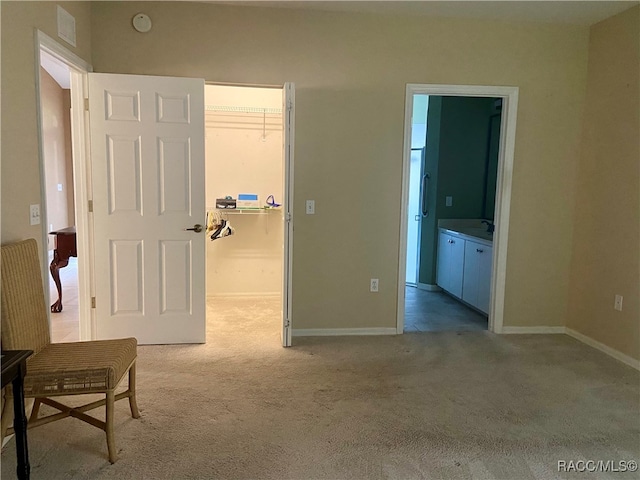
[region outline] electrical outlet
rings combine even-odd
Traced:
[[[379,290],[379,279],[375,278],[372,278],[370,281],[370,291],[373,292],[378,292]]]
[[[622,311],[623,300],[623,296],[621,295],[615,295],[614,305],[614,309],[620,311]]]
[[[60,192],[64,191],[63,190],[63,184],[59,183],[57,185],[57,190]]]
[[[30,225],[36,225],[40,224],[40,205],[38,204],[32,204],[34,205],[30,205]]]
[[[306,214],[315,214],[315,201],[313,200],[307,200],[306,203]]]

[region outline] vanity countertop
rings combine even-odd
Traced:
[[[450,220],[442,219],[438,221],[438,227],[446,233],[463,237],[468,240],[479,242],[488,246],[492,246],[493,238],[493,234],[487,232],[487,225],[482,223],[482,219],[454,219]]]

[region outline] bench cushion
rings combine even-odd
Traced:
[[[105,392],[116,388],[126,373],[128,368],[136,358],[137,342],[135,338],[81,342],[57,343],[50,344],[29,359],[27,363],[27,372],[24,382],[25,397],[42,397],[73,394],[74,393]]]

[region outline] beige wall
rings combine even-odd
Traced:
[[[44,69],[40,68],[41,81],[40,85],[41,95],[43,149],[45,169],[46,195],[46,228],[50,231],[74,225],[73,191],[72,176],[73,169],[70,142],[70,98],[69,91],[62,88]],[[48,244],[49,251],[55,248],[55,239],[49,235]],[[62,185],[62,191],[58,191],[58,185]]]
[[[511,85],[521,87],[507,279],[505,325],[563,325],[567,307],[573,212],[574,180],[584,95],[588,29],[580,27],[294,11],[166,2],[110,2],[90,4],[72,2],[63,4],[78,20],[78,49],[69,48],[86,60],[92,60],[97,71],[194,76],[222,82],[283,84],[286,80],[297,83],[294,279],[294,320],[296,328],[387,327],[395,326],[404,95],[406,82]],[[39,170],[37,155],[32,28],[38,27],[55,38],[55,3],[2,2],[2,116],[13,120],[2,124],[2,242],[39,235],[39,227],[28,226],[28,204],[40,203]],[[149,13],[155,25],[150,34],[137,34],[130,26],[131,17],[140,10]],[[304,199],[316,199],[317,215],[304,216]],[[381,293],[368,293],[370,277],[380,278]],[[88,8],[92,10],[91,38],[89,42]]]
[[[38,29],[57,40],[56,2],[0,2],[1,14],[1,54],[2,114],[1,176],[2,180],[1,201],[1,242],[5,243],[31,237],[42,243],[42,225],[29,226],[29,204],[43,204],[40,186],[40,163],[38,155],[38,145],[35,72],[34,29]],[[87,61],[91,60],[90,29],[90,10],[88,2],[59,2],[61,6],[76,18],[77,49],[58,39],[65,47]]]
[[[567,326],[593,339],[636,359],[640,359],[640,261],[639,256],[640,234],[640,119],[639,91],[640,87],[640,8],[636,7],[593,26],[590,34],[586,105],[583,138],[577,182],[573,252],[571,267],[571,284]],[[624,299],[622,313],[613,309],[615,294],[623,295]]]
[[[396,308],[405,84],[409,82],[520,86],[520,95],[506,285],[505,326],[565,325],[572,239],[574,184],[585,88],[588,35],[587,27],[298,11],[170,2],[92,2],[92,57],[96,71],[202,77],[209,81],[272,84],[296,82],[295,214],[293,328],[395,327]],[[130,26],[132,16],[141,10],[150,15],[154,26],[148,34],[138,34]],[[304,215],[304,199],[316,199],[316,216]],[[380,293],[369,293],[369,278],[380,278]]]

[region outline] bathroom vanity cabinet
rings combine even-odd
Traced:
[[[464,270],[463,277],[462,300],[485,313],[489,312],[492,262],[492,247],[469,240],[465,240]]]
[[[463,277],[465,246],[465,240],[457,236],[440,231],[439,236],[437,263],[437,283],[442,289],[461,299],[463,287]]]
[[[492,245],[490,241],[450,230],[439,228],[438,245],[437,283],[442,289],[471,306],[486,314],[489,312],[492,265]]]

